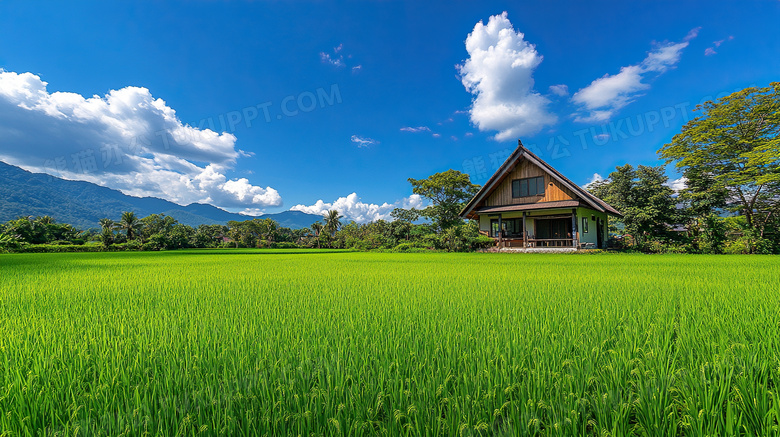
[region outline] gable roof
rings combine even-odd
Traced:
[[[460,213],[460,217],[465,217],[470,214],[479,203],[486,198],[515,167],[520,160],[524,159],[539,167],[562,185],[574,193],[583,201],[585,205],[595,210],[617,216],[623,216],[616,209],[571,181],[556,170],[551,166],[523,146],[520,140],[518,140],[518,147],[507,159],[473,198],[469,202]],[[557,202],[544,202],[537,205],[545,205],[549,204],[549,208],[554,206],[550,204]]]

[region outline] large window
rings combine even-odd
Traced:
[[[503,219],[501,223],[503,232],[503,238],[523,238],[522,223],[523,225],[522,218],[511,218],[507,219]],[[498,231],[499,229],[498,224],[499,220],[496,218],[490,220],[491,222],[491,237],[498,237]]]
[[[513,198],[544,195],[545,188],[544,177],[534,177],[530,178],[518,179],[512,181],[512,196]]]

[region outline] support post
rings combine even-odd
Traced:
[[[527,212],[523,210],[522,221],[522,227],[523,243],[523,247],[526,248],[528,247],[527,241],[527,237],[526,218]]]
[[[577,213],[575,212],[577,212],[576,208],[572,208],[572,243],[574,248],[577,248],[578,244]]]
[[[503,238],[502,221],[502,217],[503,216],[499,215],[498,220],[498,226],[499,244],[499,248],[503,247]]]

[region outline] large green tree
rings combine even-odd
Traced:
[[[469,175],[456,170],[450,170],[434,174],[425,179],[408,179],[413,188],[413,193],[417,194],[430,201],[430,205],[420,211],[420,215],[430,219],[440,231],[462,223],[459,214],[465,205],[480,189],[479,185],[471,183]]]
[[[729,204],[732,210],[744,215],[748,230],[762,236],[767,226],[778,213],[780,180],[780,82],[775,82],[766,87],[750,87],[717,100],[703,103],[695,109],[701,114],[683,126],[682,131],[660,149],[659,154],[669,163],[674,162],[688,180],[688,187],[682,194],[682,200],[688,200],[698,216],[707,216],[713,209]]]
[[[640,165],[635,170],[630,164],[618,167],[610,174],[608,179],[591,185],[588,189],[595,195],[616,208],[623,214],[623,219],[616,220],[624,225],[624,231],[633,237],[640,246],[646,241],[648,237],[665,235],[667,231],[667,225],[676,221],[675,202],[672,189],[667,186],[668,178],[665,174],[663,166],[653,167]]]

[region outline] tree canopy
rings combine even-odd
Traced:
[[[413,188],[413,192],[429,200],[431,205],[419,211],[420,215],[430,219],[438,229],[444,230],[463,221],[458,216],[463,207],[480,189],[479,185],[471,183],[469,175],[456,170],[451,169],[444,172],[436,173],[425,179],[408,179]]]
[[[624,231],[633,237],[641,245],[647,237],[664,235],[667,230],[667,225],[675,222],[675,202],[672,196],[673,190],[667,186],[668,177],[664,174],[664,166],[652,167],[640,165],[635,169],[627,164],[616,168],[610,175],[608,179],[593,184],[589,189],[593,194],[612,205],[622,213],[624,217],[620,219],[625,227]]]
[[[669,163],[674,162],[688,180],[690,184],[683,194],[696,203],[700,213],[709,208],[729,204],[745,218],[748,228],[756,230],[771,218],[771,214],[778,209],[778,189],[780,185],[780,82],[775,82],[766,87],[750,87],[717,100],[703,103],[694,110],[702,113],[683,126],[682,131],[659,150],[661,157]],[[761,222],[756,222],[757,215]]]

